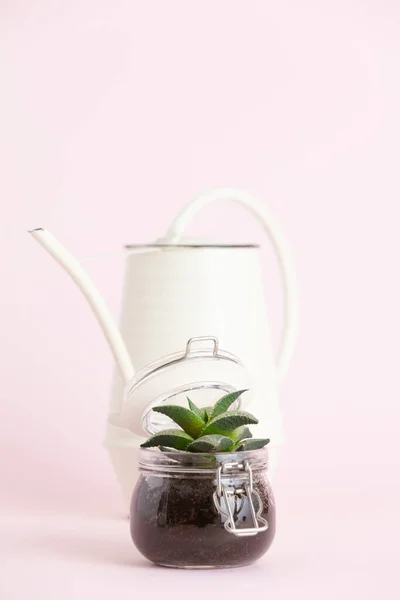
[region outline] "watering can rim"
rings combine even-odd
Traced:
[[[259,249],[261,245],[252,243],[200,243],[191,242],[183,243],[175,243],[159,241],[151,243],[134,243],[126,244],[122,247],[127,251],[136,249],[155,248],[208,248],[215,249],[219,248],[224,249]]]

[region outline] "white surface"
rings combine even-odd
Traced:
[[[14,514],[0,517],[0,557],[1,563],[0,594],[1,600],[98,600],[127,597],[170,600],[185,597],[195,600],[213,597],[233,597],[239,593],[251,598],[270,599],[341,600],[398,600],[400,591],[398,580],[399,555],[394,554],[389,542],[391,537],[400,533],[396,524],[395,501],[386,508],[384,519],[375,520],[374,513],[379,504],[379,495],[368,489],[367,479],[357,489],[363,502],[356,511],[354,504],[346,505],[346,491],[341,480],[336,490],[337,508],[336,514],[331,510],[335,504],[328,503],[322,487],[309,488],[309,473],[302,488],[288,500],[286,490],[281,490],[281,503],[276,540],[267,556],[256,564],[242,569],[211,571],[178,571],[153,566],[140,556],[131,543],[127,518],[92,518],[79,516]],[[354,492],[354,483],[348,482]]]

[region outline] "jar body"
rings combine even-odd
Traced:
[[[181,568],[222,568],[243,566],[251,563],[263,556],[270,546],[275,535],[275,506],[271,488],[267,477],[266,450],[212,455],[194,455],[190,453],[168,453],[160,459],[165,465],[141,465],[141,473],[132,496],[130,525],[132,539],[139,551],[149,560],[159,565]],[[152,450],[145,450],[145,461],[165,453]],[[249,492],[249,469],[254,491]],[[218,469],[223,471],[219,478],[221,493],[218,493]],[[228,513],[225,497],[230,504],[232,520]],[[226,470],[224,465],[238,465]],[[242,535],[241,530],[252,531]],[[241,466],[247,464],[246,470]]]

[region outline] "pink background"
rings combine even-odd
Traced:
[[[151,599],[157,586],[164,599],[190,589],[190,598],[203,598],[211,583],[219,594],[270,593],[270,598],[398,598],[400,470],[399,345],[399,268],[400,8],[395,0],[163,1],[102,0],[0,2],[1,97],[0,126],[1,269],[0,540],[0,599],[102,600],[146,585]],[[149,241],[163,234],[172,216],[193,194],[218,185],[242,187],[264,199],[291,241],[301,289],[301,329],[296,354],[281,393],[287,439],[275,485],[280,517],[277,540],[266,559],[250,569],[215,573],[175,572],[151,568],[136,553],[129,539],[121,495],[102,446],[112,371],[111,357],[86,303],[67,278],[25,231],[31,227],[46,226],[78,256],[108,255],[85,263],[117,315],[123,262],[118,252],[124,242]],[[191,232],[262,242],[262,232],[240,209],[227,204],[211,208],[200,216]],[[277,268],[268,249],[264,256],[268,305],[276,342],[281,328],[281,298]]]

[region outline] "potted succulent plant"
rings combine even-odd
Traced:
[[[175,405],[158,405],[152,409],[170,418],[179,428],[172,428],[156,433],[142,444],[139,458],[141,474],[132,496],[131,509],[131,536],[139,551],[152,562],[166,566],[185,568],[212,568],[242,566],[255,561],[266,552],[272,542],[275,531],[275,507],[272,493],[267,477],[267,446],[269,439],[253,438],[249,427],[259,421],[248,412],[228,410],[246,389],[223,396],[214,406],[200,409],[188,397],[188,408]]]

